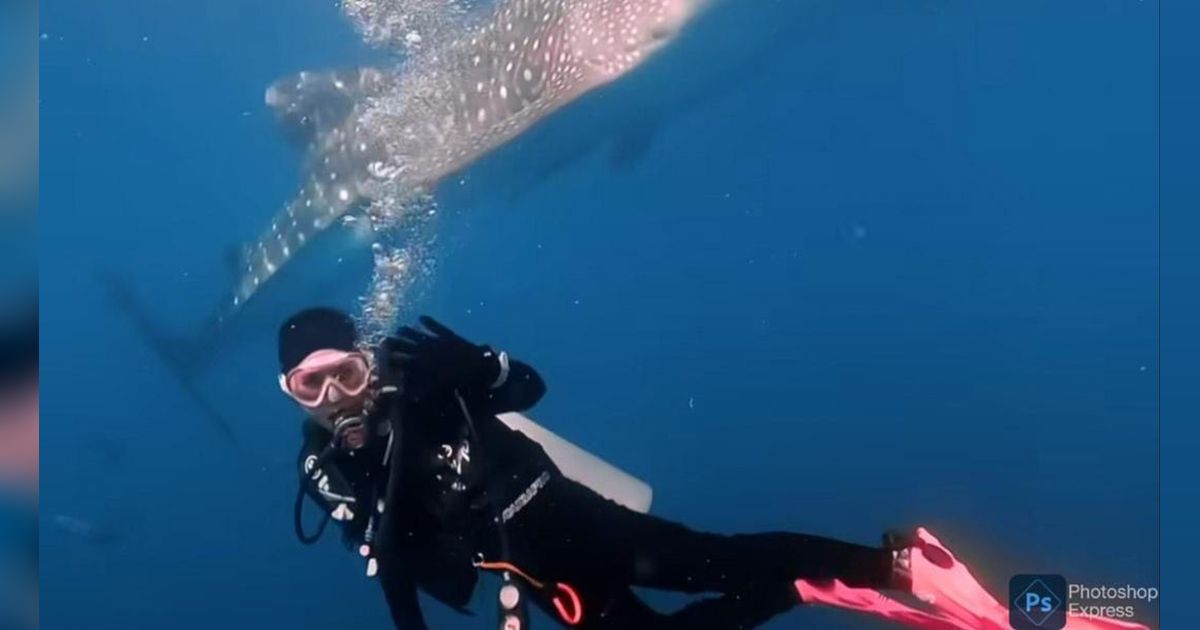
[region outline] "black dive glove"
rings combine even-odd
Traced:
[[[428,316],[423,316],[418,319],[426,330],[405,326],[399,329],[396,335],[387,339],[382,343],[391,360],[402,370],[405,394],[417,400],[447,394],[456,388],[466,395],[488,388],[500,379],[504,371],[505,359],[488,346],[474,344]]]

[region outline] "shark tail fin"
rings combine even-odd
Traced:
[[[162,361],[183,391],[195,404],[204,417],[214,426],[226,441],[236,444],[236,437],[231,425],[213,405],[201,393],[196,382],[203,369],[212,359],[211,349],[216,345],[209,342],[216,332],[214,326],[205,329],[197,336],[173,336],[162,330],[151,318],[147,310],[137,299],[131,286],[116,274],[101,272],[99,280],[113,303],[131,322],[140,336]]]

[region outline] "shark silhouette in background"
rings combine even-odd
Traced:
[[[674,40],[713,0],[500,0],[486,17],[464,26],[454,40],[434,43],[394,71],[368,68],[327,72],[307,72],[275,82],[266,92],[266,102],[274,109],[292,140],[307,148],[307,171],[299,191],[271,221],[268,229],[237,255],[234,287],[197,334],[179,338],[168,335],[155,325],[130,288],[115,276],[104,277],[112,298],[127,313],[205,413],[232,440],[232,429],[195,389],[194,380],[216,351],[230,326],[284,268],[314,244],[338,233],[362,240],[362,230],[339,229],[364,212],[383,190],[435,189],[439,183],[464,170],[581,97],[632,72]]]

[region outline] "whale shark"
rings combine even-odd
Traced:
[[[727,99],[740,99],[759,90],[758,81],[778,82],[782,67],[794,67],[796,41],[809,37],[811,30],[820,28],[820,9],[807,3],[757,3],[726,2],[717,4],[692,21],[667,53],[659,56],[635,73],[574,103],[566,115],[552,117],[479,160],[466,174],[455,178],[455,186],[439,189],[439,200],[446,208],[472,208],[484,205],[520,205],[528,195],[557,174],[597,156],[605,177],[619,176],[640,166],[671,127],[685,123],[694,115]]]
[[[275,278],[304,252],[348,224],[357,240],[370,241],[378,224],[404,222],[405,216],[379,216],[378,211],[403,214],[405,206],[379,202],[394,201],[397,191],[430,191],[584,96],[633,72],[669,45],[716,0],[497,0],[492,8],[472,17],[441,42],[424,42],[420,50],[393,68],[370,67],[302,72],[275,82],[266,89],[265,102],[275,112],[288,138],[305,150],[303,183],[257,238],[230,257],[236,275],[231,290],[196,334],[179,337],[163,334],[136,300],[130,287],[111,274],[103,278],[117,306],[126,312],[204,412],[231,439],[232,429],[193,387],[194,377],[214,355],[229,327]]]
[[[431,189],[444,179],[464,169],[586,93],[628,74],[669,43],[708,2],[704,0],[501,0],[487,18],[439,47],[433,47],[392,73],[373,68],[317,73],[307,72],[275,82],[266,92],[266,100],[296,140],[308,143],[309,167],[303,186],[258,239],[242,251],[235,286],[214,317],[217,326],[229,321],[274,275],[313,240],[348,215],[361,212],[385,190]]]

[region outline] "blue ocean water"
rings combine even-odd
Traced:
[[[922,523],[941,535],[1000,594],[1013,572],[1061,572],[1081,582],[1150,585],[1158,580],[1155,3],[1135,0],[904,4],[863,2],[745,2],[725,19],[706,20],[654,69],[611,92],[616,105],[656,114],[629,126],[644,155],[602,150],[582,156],[516,195],[444,193],[438,271],[415,307],[535,364],[551,390],[534,415],[547,425],[655,485],[657,513],[702,528],[729,532],[789,528],[871,543],[884,528]],[[229,282],[223,259],[227,245],[255,236],[297,185],[299,160],[262,104],[263,87],[286,73],[376,61],[328,2],[216,0],[191,4],[122,0],[42,9],[43,184],[41,206],[43,369],[42,621],[50,628],[387,627],[384,604],[356,558],[330,539],[314,550],[296,544],[289,524],[299,418],[276,388],[271,316],[235,339],[203,384],[236,426],[238,446],[223,442],[103,293],[95,271],[113,270],[129,279],[163,322],[183,332],[206,316]],[[800,609],[769,627],[876,628],[839,613]],[[476,620],[428,606],[434,628],[478,628],[492,616],[482,591]],[[594,108],[565,111],[554,125],[564,133],[594,125]],[[54,524],[57,514],[86,521],[104,535],[80,536]],[[340,302],[365,283],[363,270],[349,265]],[[740,55],[726,63],[704,47],[710,42]]]
[[[1186,61],[1197,56],[1200,48],[1187,26],[1200,18],[1200,8],[1193,3],[1170,2],[1162,7],[1162,208],[1162,317],[1163,375],[1162,387],[1163,461],[1163,584],[1173,591],[1186,589],[1195,581],[1190,554],[1170,552],[1200,525],[1200,509],[1191,498],[1195,492],[1194,481],[1200,473],[1189,445],[1196,443],[1200,430],[1194,420],[1200,413],[1200,393],[1194,385],[1200,377],[1200,368],[1193,359],[1200,350],[1200,333],[1192,323],[1200,318],[1200,295],[1193,289],[1200,284],[1200,262],[1191,236],[1200,228],[1200,221],[1193,209],[1200,204],[1200,187],[1186,166],[1200,144],[1200,126],[1192,112],[1200,108],[1200,87],[1185,78],[1190,75]],[[1185,603],[1173,600],[1162,608],[1162,617],[1173,626],[1189,623],[1191,612]]]

